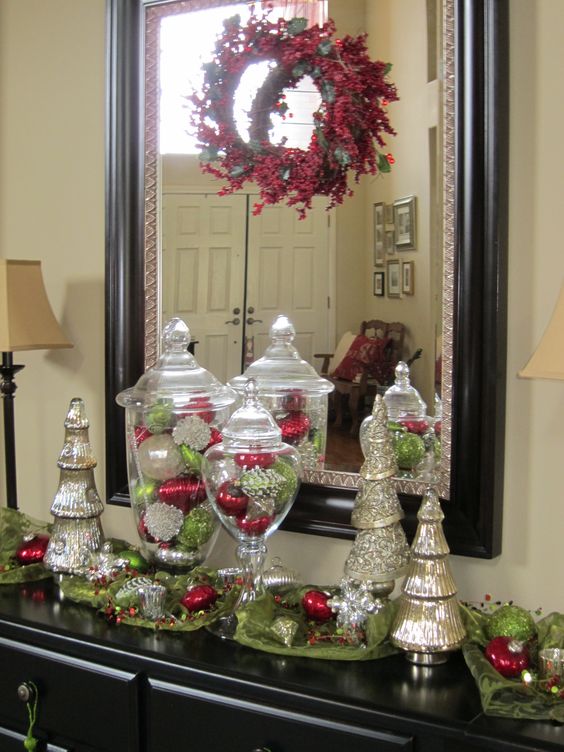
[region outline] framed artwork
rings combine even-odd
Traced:
[[[384,296],[385,292],[385,272],[374,272],[373,279],[373,296]]]
[[[394,201],[393,205],[395,242],[395,246],[397,250],[416,250],[416,198],[414,195]]]
[[[386,226],[393,226],[394,222],[393,209],[393,204],[385,204],[384,209],[384,221]]]
[[[394,254],[395,247],[394,244],[394,230],[386,230],[384,243],[385,247],[385,253],[389,256]]]
[[[373,205],[373,220],[374,242],[374,266],[384,266],[385,247],[384,203],[380,202]]]
[[[400,260],[389,260],[387,263],[387,291],[388,297],[399,297],[401,293],[401,277]]]
[[[414,295],[414,264],[413,260],[408,262],[402,262],[402,293],[408,295]]]

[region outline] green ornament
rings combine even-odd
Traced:
[[[181,528],[177,536],[177,545],[181,548],[190,550],[198,548],[207,542],[211,537],[215,529],[215,517],[209,510],[202,506],[192,510],[185,518]]]
[[[535,636],[537,629],[533,618],[528,611],[518,606],[510,604],[506,604],[495,611],[490,618],[487,627],[487,632],[490,639],[500,636],[511,637],[521,641],[527,641]]]
[[[133,501],[138,504],[143,503],[151,502],[155,500],[158,486],[156,482],[149,480],[150,481],[140,482],[133,487]]]
[[[398,422],[393,421],[389,421],[387,425],[388,425],[388,429],[391,431],[407,432],[406,426]]]
[[[126,550],[117,554],[118,558],[128,560],[130,567],[140,572],[146,572],[148,568],[148,563],[145,559],[141,554],[141,553],[135,550]]]
[[[279,473],[272,467],[266,469],[258,467],[252,469],[243,473],[239,480],[241,488],[246,495],[255,499],[270,499],[277,500],[286,481],[286,477]]]
[[[323,436],[322,432],[318,429],[314,429],[310,434],[312,443],[317,452],[321,453],[323,446]]]
[[[399,468],[403,470],[412,470],[425,457],[425,446],[423,440],[418,435],[406,432],[407,433],[396,433],[393,437],[394,451]]]
[[[275,512],[279,512],[289,498],[292,498],[296,491],[298,483],[298,476],[290,464],[283,459],[278,459],[269,469],[274,471],[284,479],[274,499],[275,505]]]
[[[145,422],[149,430],[153,434],[161,433],[167,428],[169,428],[172,420],[172,406],[173,408],[172,400],[168,399],[159,399],[148,411],[146,415]]]
[[[185,444],[181,444],[179,447],[182,457],[188,469],[194,473],[199,474],[201,470],[202,460],[203,457],[201,453],[189,447]]]

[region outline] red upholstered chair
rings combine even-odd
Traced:
[[[402,355],[405,332],[405,326],[398,322],[389,323],[379,320],[368,320],[361,323],[359,334],[355,337],[348,333],[344,335],[336,350],[337,358],[332,354],[317,354],[313,357],[323,358],[321,373],[333,383],[335,389],[333,399],[335,414],[335,427],[341,427],[343,420],[346,401],[351,418],[351,432],[354,436],[358,431],[361,415],[361,408],[366,397],[375,396],[379,388],[385,389],[394,381],[394,369]],[[343,341],[350,344],[343,357]]]

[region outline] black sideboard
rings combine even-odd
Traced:
[[[446,664],[432,668],[413,667],[400,655],[367,662],[340,662],[274,656],[218,639],[203,630],[188,634],[159,632],[109,624],[92,610],[60,599],[57,586],[50,582],[0,587],[0,752],[22,751],[28,721],[25,703],[18,698],[18,686],[33,681],[39,689],[38,715],[35,734],[48,752],[171,752],[175,750],[205,752],[378,752],[450,752],[560,750],[564,749],[564,727],[549,723],[488,718],[482,715],[478,692],[460,654],[454,654]]]

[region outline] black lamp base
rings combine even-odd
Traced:
[[[3,399],[4,423],[5,463],[7,506],[13,509],[18,509],[17,496],[14,415],[14,397],[17,386],[14,380],[14,375],[24,367],[23,365],[14,365],[12,352],[2,352],[2,364],[0,368],[0,374],[2,378],[0,385],[0,392]]]

